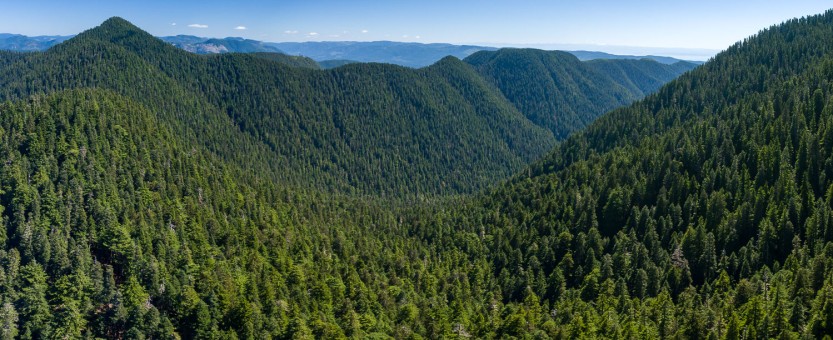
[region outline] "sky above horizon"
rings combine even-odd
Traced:
[[[828,1],[806,0],[721,1],[707,0],[692,2],[646,0],[642,1],[583,1],[523,0],[511,1],[487,0],[357,1],[221,1],[207,0],[157,1],[92,0],[62,1],[7,1],[0,12],[0,33],[14,33],[28,35],[72,35],[93,27],[112,16],[121,16],[157,37],[183,34],[207,37],[239,37],[272,42],[311,41],[369,41],[384,40],[414,42],[436,42],[498,46],[522,46],[583,49],[595,46],[610,52],[636,47],[647,47],[641,51],[701,51],[708,54],[718,51],[765,28],[792,18],[821,13],[833,5]]]

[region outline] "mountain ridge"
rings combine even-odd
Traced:
[[[171,116],[167,120],[196,142],[204,144],[224,158],[245,162],[229,145],[241,144],[255,146],[261,163],[255,166],[265,173],[296,185],[324,187],[334,191],[412,192],[468,191],[496,178],[504,177],[546,150],[554,142],[546,131],[528,123],[512,106],[501,104],[499,110],[483,110],[508,125],[507,116],[520,131],[502,129],[504,136],[494,135],[471,104],[483,100],[494,102],[494,94],[470,77],[477,97],[463,98],[458,90],[439,75],[407,68],[368,64],[328,72],[291,67],[253,55],[233,54],[198,56],[176,48],[153,37],[122,19],[115,18],[41,54],[29,56],[30,62],[5,68],[8,74],[0,76],[6,99],[33,91],[25,79],[64,79],[47,84],[39,90],[94,86],[113,89]],[[367,178],[380,169],[387,170],[391,178],[380,184]],[[465,121],[479,123],[461,130],[447,124],[466,116]],[[458,145],[444,151],[445,140],[458,140]],[[170,88],[169,94],[153,93],[154,88]],[[270,163],[288,167],[289,171],[278,172]],[[418,128],[408,128],[403,122],[414,119]],[[368,99],[377,97],[388,106],[382,107]],[[97,51],[106,58],[90,58],[90,51]],[[188,112],[203,112],[199,117],[182,117]],[[477,163],[467,164],[462,160],[477,156]],[[97,78],[106,69],[115,76]],[[383,124],[384,117],[395,120],[397,124]],[[443,182],[435,179],[440,173],[447,173]],[[343,79],[354,79],[354,84],[343,83]],[[48,67],[56,63],[73,66]],[[469,72],[456,67],[452,72]],[[316,181],[309,182],[311,170]],[[135,88],[130,84],[147,84]]]
[[[0,159],[6,162],[0,173],[0,219],[7,227],[0,234],[0,274],[1,321],[11,326],[0,328],[5,336],[29,338],[67,337],[242,338],[448,337],[465,334],[480,338],[521,336],[529,331],[556,337],[562,322],[548,307],[556,305],[558,275],[552,274],[553,292],[542,294],[541,262],[550,266],[555,252],[507,270],[507,264],[527,260],[524,253],[539,250],[522,239],[505,242],[514,235],[498,222],[517,217],[510,210],[548,201],[536,198],[485,206],[485,215],[471,214],[472,198],[458,194],[482,191],[513,176],[557,145],[552,132],[531,122],[492,81],[467,62],[451,56],[420,69],[381,63],[356,63],[325,71],[284,64],[272,53],[196,55],[159,40],[126,21],[115,17],[59,45],[39,53],[0,53]],[[561,62],[551,64],[578,78],[588,66],[570,55],[552,52]],[[534,51],[514,62],[541,65],[549,54]],[[585,86],[601,88],[615,83],[596,72]],[[626,73],[640,68],[622,68],[615,74],[641,84],[641,80]],[[525,233],[527,225],[520,223],[507,228]],[[546,237],[546,249],[563,250]],[[517,280],[535,279],[524,289]],[[593,235],[578,248],[600,239]]]
[[[479,73],[499,88],[507,99],[511,102],[533,122],[553,132],[557,139],[565,139],[571,132],[579,130],[607,111],[634,101],[658,89],[661,85],[696,66],[689,63],[666,65],[646,60],[610,60],[582,61],[568,52],[510,48],[493,51],[480,51],[468,57],[464,60],[476,68]],[[585,96],[571,96],[577,92]]]
[[[435,43],[398,42],[392,41],[375,41],[367,42],[353,41],[331,42],[266,42],[235,37],[219,38],[211,38],[189,35],[159,36],[162,40],[193,53],[204,54],[243,52],[282,52],[279,46],[285,46],[293,53],[285,53],[292,55],[302,55],[310,57],[319,62],[329,62],[333,60],[352,60],[360,62],[377,62],[392,63],[416,68],[430,65],[447,55],[453,55],[461,59],[480,50],[497,50],[497,47]],[[22,35],[0,33],[0,50],[23,51],[43,51],[74,36],[44,36],[30,37]],[[616,55],[603,52],[587,51],[567,51],[583,60],[606,59],[650,59],[667,65],[684,60],[661,56]],[[414,58],[414,53],[423,56]],[[702,64],[702,62],[688,61],[697,64]]]
[[[462,241],[479,232],[481,239],[491,241],[473,253],[491,260],[490,272],[499,278],[503,301],[524,301],[515,314],[520,320],[544,321],[526,314],[544,304],[557,312],[550,327],[539,328],[551,336],[605,338],[631,335],[642,338],[823,337],[831,331],[829,321],[831,302],[830,259],[833,239],[828,222],[831,215],[830,177],[833,61],[833,9],[822,14],[790,20],[735,44],[699,68],[685,74],[633,105],[613,110],[554,148],[553,152],[505,184],[475,199],[460,218],[440,228],[463,227],[453,239]],[[631,312],[646,310],[647,319],[634,320]],[[587,321],[599,328],[576,328],[576,322]],[[515,329],[507,334],[517,336],[527,331]],[[465,223],[472,220],[485,221],[481,226]],[[512,275],[522,267],[525,275]]]

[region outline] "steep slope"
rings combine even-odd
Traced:
[[[499,88],[503,95],[533,122],[552,131],[557,139],[563,139],[571,133],[582,128],[602,114],[610,110],[632,102],[655,90],[661,85],[695,66],[691,64],[664,65],[653,61],[605,60],[581,62],[574,56],[566,52],[529,49],[503,49],[496,51],[481,51],[468,57],[464,60],[477,69],[479,73]]]
[[[1,233],[3,266],[4,336],[27,338],[75,338],[83,335],[113,338],[142,335],[159,338],[173,338],[175,330],[188,337],[208,335],[197,314],[209,290],[194,283],[192,276],[217,275],[239,259],[222,249],[234,243],[233,239],[253,232],[247,225],[262,218],[245,206],[266,202],[242,181],[231,181],[243,172],[230,170],[209,153],[184,141],[142,105],[113,93],[99,90],[78,90],[33,97],[26,101],[0,105],[0,129],[3,133],[0,151],[4,164],[0,177],[2,214],[5,227]],[[203,252],[214,253],[211,265]],[[276,220],[271,224],[276,228],[286,226]]]
[[[649,60],[626,60],[594,60],[586,62],[586,65],[595,70],[610,77],[615,82],[626,88],[629,92],[633,93],[640,98],[652,93],[665,84],[697,66],[696,64],[682,61],[667,65]]]
[[[830,224],[833,207],[833,10],[823,14],[794,20],[770,28],[727,49],[705,65],[677,79],[644,100],[605,115],[555,148],[547,158],[464,209],[415,223],[414,231],[433,224],[438,231],[424,233],[423,239],[446,246],[440,253],[464,250],[473,263],[488,268],[503,303],[512,304],[500,329],[482,336],[523,336],[531,333],[568,338],[820,338],[830,334],[833,299],[833,229]],[[458,318],[467,330],[477,332],[474,318]]]
[[[329,191],[397,195],[435,194],[472,191],[505,177],[545,152],[554,142],[550,133],[529,123],[510,105],[481,105],[502,100],[468,68],[462,67],[448,69],[451,77],[465,78],[470,84],[450,84],[436,73],[386,65],[364,65],[330,71],[321,71],[290,67],[252,55],[232,54],[198,56],[177,49],[147,34],[122,19],[113,19],[46,52],[30,56],[0,71],[0,91],[4,98],[19,98],[31,93],[78,87],[96,87],[112,89],[157,110],[166,120],[195,143],[205,145],[225,159],[247,164],[267,176],[295,186],[312,187]],[[490,121],[512,126],[488,126]],[[241,155],[239,148],[248,150]],[[361,142],[352,139],[359,135]]]
[[[404,249],[421,249],[398,228],[392,213],[368,202],[288,191],[271,181],[251,176],[248,165],[226,162],[189,141],[140,103],[107,90],[67,90],[0,104],[0,155],[4,165],[0,171],[0,218],[4,226],[0,235],[0,267],[1,335],[7,338],[264,338],[361,336],[380,332],[392,334],[397,310],[387,277],[404,263],[420,262],[417,252],[405,256]],[[420,293],[410,303],[425,303]]]

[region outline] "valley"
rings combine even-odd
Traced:
[[[40,52],[0,52],[0,222],[0,333],[3,338],[275,338],[280,339],[419,338],[820,338],[833,333],[833,50],[833,10],[775,25],[731,46],[702,65],[641,59],[582,60],[567,52],[526,49],[483,50],[459,58],[451,55],[419,69],[384,63],[349,63],[325,70],[316,60],[268,50],[201,55],[178,48],[117,17]]]

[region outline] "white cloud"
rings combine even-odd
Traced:
[[[208,25],[202,24],[191,24],[187,26],[193,28],[199,28],[201,29],[208,28]]]
[[[286,34],[295,34],[300,33],[296,30],[287,30],[283,32]]]
[[[178,24],[174,22],[175,23],[171,23],[171,26],[175,26]]]
[[[311,32],[307,34],[310,36],[316,36],[320,34],[316,32],[315,32]]]
[[[407,38],[410,36],[406,35],[403,35],[402,38]]]
[[[421,36],[420,35],[416,35],[415,38],[416,39],[421,39]]]
[[[363,29],[361,32],[361,33],[365,34],[369,32],[367,29]]]
[[[244,26],[238,26],[233,29],[238,30],[245,30],[248,28]]]

